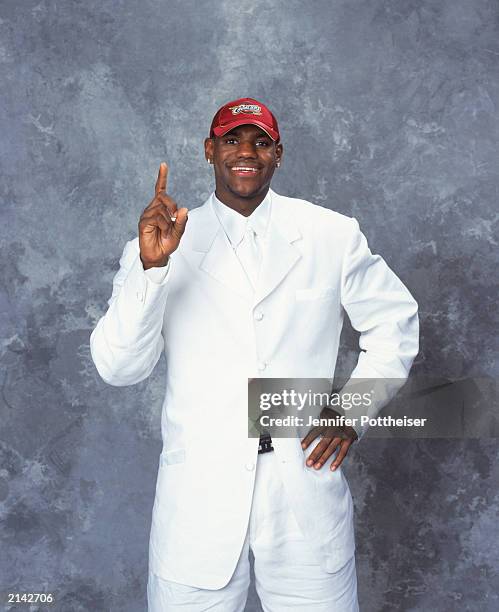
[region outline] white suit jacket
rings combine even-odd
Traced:
[[[99,320],[91,336],[91,355],[101,378],[113,386],[133,385],[149,376],[164,350],[167,370],[162,417],[163,450],[160,457],[150,541],[150,569],[164,579],[210,589],[222,588],[229,580],[241,551],[247,528],[255,476],[258,440],[248,437],[247,380],[254,377],[293,378],[333,378],[345,310],[354,328],[360,331],[360,356],[352,377],[405,379],[418,349],[417,303],[380,256],[372,254],[356,220],[302,200],[281,196],[270,189],[271,213],[258,290],[253,292],[215,214],[211,195],[203,206],[190,211],[186,230],[164,281],[157,285],[145,274],[140,260],[138,237],[125,245],[106,314]],[[325,571],[335,572],[354,554],[352,498],[341,468],[332,473],[327,466],[318,472],[306,467],[299,439],[274,439],[276,462],[297,520]]]

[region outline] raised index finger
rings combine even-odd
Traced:
[[[168,174],[168,167],[165,162],[161,162],[160,164],[158,176],[155,187],[155,194],[157,195],[160,193],[166,193],[167,180]]]

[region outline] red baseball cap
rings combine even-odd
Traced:
[[[232,129],[240,125],[251,124],[258,126],[268,134],[274,141],[278,142],[280,138],[279,130],[277,121],[275,117],[268,107],[256,100],[251,98],[241,98],[230,102],[221,107],[216,113],[213,119],[210,129],[210,137],[216,136],[220,137]]]

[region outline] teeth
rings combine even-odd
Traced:
[[[256,168],[244,167],[233,167],[232,169],[235,171],[245,171],[256,172],[257,170]]]

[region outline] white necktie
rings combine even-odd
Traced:
[[[249,223],[248,223],[242,240],[236,249],[236,253],[247,276],[254,289],[256,287],[260,265],[260,253],[257,235]]]

